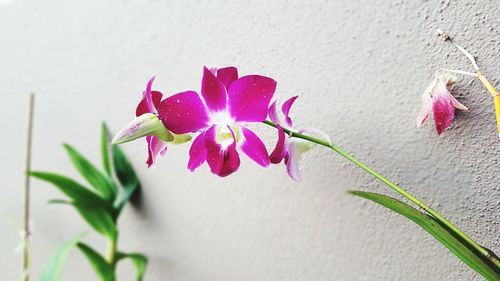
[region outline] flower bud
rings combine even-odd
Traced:
[[[136,139],[150,135],[156,136],[162,140],[166,142],[170,142],[174,140],[173,133],[169,132],[162,122],[155,114],[151,113],[146,113],[139,116],[134,119],[119,132],[112,140],[112,144],[119,144],[132,141]]]

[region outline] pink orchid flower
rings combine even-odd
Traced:
[[[456,77],[448,73],[443,73],[435,76],[435,78],[422,95],[422,105],[417,117],[417,127],[422,127],[427,120],[431,112],[433,112],[434,121],[437,133],[439,135],[447,128],[451,125],[455,115],[455,108],[466,111],[469,109],[459,102],[456,98],[452,96],[447,87],[456,81]]]
[[[267,108],[276,88],[276,82],[270,78],[258,75],[249,75],[238,78],[238,73],[236,67],[229,67],[210,70],[204,67],[201,89],[201,96],[192,90],[168,97],[164,101],[165,106],[160,108],[158,114],[167,128],[174,133],[181,134],[202,131],[199,135],[195,138],[189,152],[190,157],[187,168],[192,172],[206,161],[210,168],[212,173],[222,177],[230,175],[240,167],[240,160],[238,150],[240,150],[259,165],[266,167],[270,165],[270,161],[265,145],[257,135],[245,126],[247,123],[262,122],[267,118]]]
[[[329,137],[324,133],[315,129],[294,129],[293,122],[289,115],[292,105],[299,96],[294,96],[285,101],[282,106],[281,110],[285,121],[282,121],[278,114],[276,101],[273,102],[269,108],[268,113],[270,120],[277,124],[278,136],[278,140],[274,149],[270,156],[270,163],[277,164],[284,160],[287,172],[290,177],[296,181],[301,181],[300,165],[300,161],[303,153],[313,148],[316,144],[302,139],[289,137],[287,138],[283,129],[284,126],[293,131],[300,133],[305,133],[316,134],[321,136],[330,142]]]
[[[148,150],[148,157],[146,163],[150,168],[154,164],[158,155],[164,155],[167,150],[167,143],[172,143],[176,144],[186,142],[192,138],[188,135],[178,135],[170,133],[158,117],[159,111],[164,105],[162,102],[163,94],[160,92],[151,90],[155,75],[148,82],[142,98],[136,109],[136,118],[114,137],[113,144],[117,144],[127,142],[145,136]]]

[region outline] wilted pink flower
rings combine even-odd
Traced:
[[[250,75],[239,78],[235,67],[208,70],[205,66],[203,74],[201,89],[201,98],[195,91],[189,91],[170,96],[163,101],[158,113],[165,126],[174,133],[179,134],[201,131],[199,135],[195,138],[189,152],[190,157],[187,169],[193,171],[206,161],[213,173],[221,177],[230,175],[238,169],[240,164],[238,149],[242,150],[247,156],[261,166],[266,167],[270,164],[269,157],[265,146],[258,136],[244,125],[248,123],[261,122],[267,118],[267,109],[276,87],[276,83],[272,78],[256,75]]]
[[[298,138],[287,137],[282,127],[284,126],[299,133],[306,133],[319,135],[321,136],[330,142],[329,137],[324,133],[315,129],[294,129],[293,122],[289,115],[291,107],[298,97],[299,96],[294,96],[285,101],[282,106],[281,110],[283,114],[284,122],[278,115],[276,101],[271,104],[268,113],[270,120],[277,124],[278,136],[278,140],[275,148],[269,157],[272,164],[277,164],[284,160],[284,161],[288,175],[293,179],[297,181],[301,181],[300,166],[300,161],[302,154],[315,146],[315,144],[311,142]]]
[[[422,97],[422,105],[417,117],[417,127],[422,127],[427,120],[431,112],[433,112],[434,121],[438,135],[442,133],[447,128],[450,126],[454,118],[455,112],[455,108],[467,111],[468,109],[451,95],[447,87],[456,81],[456,77],[448,73],[443,73],[435,76],[435,78],[423,94]]]

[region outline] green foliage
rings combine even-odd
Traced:
[[[116,186],[110,177],[102,173],[85,158],[81,154],[68,144],[63,144],[72,162],[75,167],[80,173],[96,191],[100,194],[102,198],[108,201],[112,202],[116,199],[117,190]]]
[[[113,163],[118,180],[120,183],[123,191],[120,198],[118,200],[116,205],[118,210],[121,210],[125,204],[129,201],[131,197],[141,186],[138,178],[133,168],[121,149],[116,145],[112,147],[113,159]]]
[[[57,250],[53,252],[49,259],[46,263],[40,276],[39,281],[50,281],[59,280],[61,275],[67,258],[73,248],[77,246],[78,242],[83,238],[84,234],[81,234],[73,239],[66,242],[60,246]]]
[[[115,273],[113,265],[109,263],[97,252],[89,246],[81,242],[77,244],[78,248],[82,251],[94,269],[96,273],[99,277],[101,281],[115,281]]]
[[[104,122],[101,126],[101,150],[102,162],[104,170],[108,176],[111,176],[112,170],[111,172],[111,167],[109,159],[110,150],[109,133],[107,128]]]
[[[136,253],[118,253],[118,260],[127,259],[125,258],[131,259],[134,264],[136,268],[136,281],[142,281],[147,265],[148,260],[147,259],[144,255]]]
[[[110,251],[107,257],[103,257],[89,246],[80,242],[81,237],[67,242],[55,252],[45,267],[40,281],[55,281],[59,280],[63,265],[71,249],[77,246],[84,254],[102,281],[114,281],[116,263],[122,259],[130,257],[137,269],[137,280],[142,280],[147,263],[146,257],[140,254],[124,254],[117,252],[117,245],[118,231],[117,220],[123,208],[140,188],[140,182],[131,164],[121,149],[110,144],[109,132],[103,123],[101,133],[101,148],[103,171],[97,168],[70,145],[64,145],[70,159],[76,169],[91,187],[85,186],[70,178],[54,173],[37,171],[28,173],[32,176],[50,183],[67,196],[67,199],[52,199],[49,203],[73,206],[90,227],[105,237],[110,244]]]
[[[453,230],[442,224],[432,216],[421,212],[405,203],[391,197],[385,195],[374,193],[358,191],[352,191],[351,193],[357,196],[370,200],[383,206],[411,220],[416,223],[452,252],[456,256],[470,267],[479,273],[488,280],[500,280],[500,269],[492,261],[485,259],[470,245],[464,240],[459,237]]]
[[[116,240],[118,232],[116,224],[110,214],[104,209],[100,208],[96,208],[95,205],[89,204],[84,204],[72,202],[73,205],[88,224],[92,227],[99,233],[104,235],[110,240]]]
[[[52,173],[44,172],[30,172],[29,174],[34,177],[51,183],[71,199],[70,202],[75,203],[86,205],[90,205],[96,208],[104,209],[115,217],[116,211],[111,204],[103,199],[102,197],[71,179],[64,176]]]

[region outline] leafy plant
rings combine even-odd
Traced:
[[[110,145],[109,133],[104,123],[102,127],[101,148],[103,171],[97,168],[69,144],[64,145],[71,161],[77,170],[89,184],[90,188],[83,185],[70,178],[55,173],[35,171],[29,173],[31,176],[50,183],[66,195],[67,199],[53,199],[49,203],[62,204],[73,206],[90,227],[108,240],[108,247],[106,255],[103,255],[82,241],[83,235],[78,236],[62,245],[51,257],[43,270],[40,281],[54,281],[59,280],[66,259],[71,249],[78,248],[88,260],[101,281],[116,281],[115,269],[118,262],[124,259],[131,259],[137,270],[136,281],[142,281],[147,264],[147,258],[139,253],[125,253],[118,251],[117,245],[119,233],[117,222],[124,206],[140,188],[140,182],[132,166],[121,149],[114,145]]]

